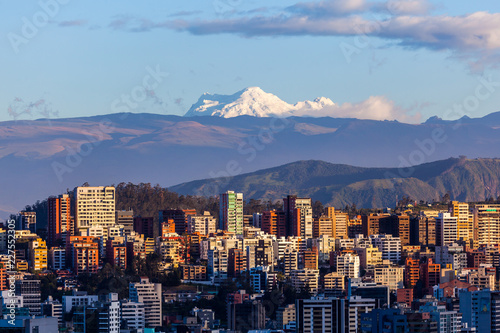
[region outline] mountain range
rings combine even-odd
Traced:
[[[19,210],[27,204],[58,194],[87,182],[93,185],[109,185],[124,182],[160,184],[165,187],[200,179],[234,176],[304,160],[319,160],[331,163],[352,165],[362,167],[407,167],[464,155],[470,158],[494,158],[500,156],[500,113],[496,112],[481,118],[464,118],[452,121],[443,120],[435,117],[421,124],[409,124],[393,121],[362,120],[351,118],[311,117],[276,117],[240,115],[225,118],[214,109],[210,109],[214,116],[178,116],[141,113],[121,113],[89,117],[7,121],[0,124],[0,217]],[[235,109],[246,109],[251,103],[236,102],[246,93],[255,97],[261,93],[256,89],[246,89],[223,105],[234,103]],[[321,99],[311,104],[310,109],[330,102]],[[196,103],[192,109],[197,109],[201,106]]]
[[[313,160],[290,163],[285,165],[227,178],[218,178],[194,181],[171,187],[170,190],[186,195],[205,195],[212,192],[217,193],[232,190],[244,193],[248,197],[274,201],[290,194],[308,197],[336,207],[343,207],[354,204],[358,207],[392,207],[397,199],[407,195],[414,200],[434,201],[442,198],[444,194],[449,193],[451,198],[466,202],[487,200],[492,197],[496,199],[500,194],[500,159],[468,159],[462,157],[427,163],[407,168],[364,168]]]
[[[275,95],[264,92],[260,87],[250,87],[230,95],[222,95],[205,93],[199,99],[189,110],[184,117],[203,116],[214,116],[228,118],[241,116],[270,117],[308,116],[317,117],[318,112],[337,105],[329,99],[324,97],[317,98],[313,101],[307,101],[299,102],[293,105],[285,102]]]

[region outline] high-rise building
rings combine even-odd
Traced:
[[[438,332],[443,333],[449,333],[460,332],[462,327],[462,315],[456,311],[451,311],[447,310],[445,305],[440,305],[436,302],[430,302],[420,307],[420,312],[425,313],[430,313],[431,318],[438,323],[437,324]]]
[[[401,242],[402,246],[410,244],[410,217],[407,215],[389,215],[391,216],[384,217],[379,220],[379,232],[383,234],[390,234],[395,237],[399,237]]]
[[[169,223],[173,222],[175,231],[178,235],[183,235],[187,232],[188,224],[188,217],[191,215],[197,215],[196,209],[166,209],[168,210],[159,211],[159,228],[161,229],[162,223]]]
[[[220,216],[219,214],[220,223],[219,228],[239,235],[243,234],[243,193],[236,193],[233,191],[228,191],[225,193],[220,194]]]
[[[284,272],[285,276],[289,276],[292,271],[298,269],[298,251],[293,248],[289,246],[287,246],[284,251],[283,261],[284,265]]]
[[[315,270],[319,269],[318,264],[319,264],[318,260],[319,254],[318,255],[318,250],[315,246],[313,248],[305,250],[303,254],[304,262],[304,268]]]
[[[457,239],[461,239],[465,241],[473,240],[474,236],[473,221],[473,216],[469,209],[469,204],[456,201],[452,201],[449,205],[449,211],[452,217],[457,218]]]
[[[435,217],[429,217],[424,215],[418,217],[418,243],[425,246],[436,246],[436,222]]]
[[[50,269],[55,270],[61,270],[65,269],[66,265],[66,249],[64,248],[56,247],[52,247],[49,251],[48,257],[48,261]]]
[[[375,307],[375,299],[364,298],[357,296],[352,296],[346,299],[342,298],[330,298],[314,297],[310,299],[301,299],[296,301],[296,333],[356,333],[361,331],[361,319],[363,314],[370,313]]]
[[[423,287],[428,291],[432,290],[432,286],[439,285],[440,281],[441,267],[439,264],[435,264],[431,258],[427,258],[427,262],[420,264],[420,278],[423,283]]]
[[[115,224],[116,215],[115,214],[115,188],[101,186],[99,187],[76,187],[74,191],[75,201],[75,225],[77,230],[87,229],[93,226],[98,225],[102,226],[106,228]]]
[[[230,331],[245,332],[252,330],[263,330],[265,327],[265,310],[264,306],[261,301],[253,300],[254,301],[249,300],[241,303],[229,303],[227,308],[228,320],[228,328]]]
[[[48,267],[48,253],[47,249],[46,242],[40,238],[32,240],[29,244],[29,262],[30,266],[33,270],[38,271],[46,270]]]
[[[290,275],[291,283],[294,288],[298,292],[305,290],[309,291],[310,293],[315,294],[318,292],[319,282],[319,270],[303,269],[297,270],[292,271]]]
[[[374,278],[375,282],[379,285],[388,286],[391,291],[395,291],[404,287],[403,283],[404,279],[404,267],[395,266],[387,265],[382,265],[374,268]]]
[[[228,267],[227,269],[229,278],[230,277],[238,277],[242,271],[246,270],[247,265],[246,260],[246,256],[245,252],[241,249],[234,248],[230,248],[228,254]]]
[[[443,246],[451,244],[457,241],[457,217],[452,217],[450,213],[440,213],[436,219],[436,246]]]
[[[276,235],[278,237],[286,237],[286,217],[285,212],[281,211],[277,211],[273,210],[274,211],[267,211],[262,213],[261,218],[261,228],[264,232],[272,235]]]
[[[126,324],[129,329],[135,329],[139,331],[144,330],[145,326],[145,310],[144,303],[135,302],[127,300],[123,300],[120,302],[121,312],[121,318]]]
[[[420,260],[409,257],[406,258],[405,267],[405,284],[406,288],[414,288],[420,276],[420,268],[419,261]]]
[[[278,308],[277,313],[276,311],[276,316],[278,324],[278,329],[285,329],[286,325],[290,322],[295,322],[296,318],[296,315],[295,304],[289,304],[285,306]]]
[[[344,239],[348,238],[348,227],[349,219],[348,214],[337,210],[333,207],[327,207],[327,216],[332,219],[333,223],[332,237],[339,239]]]
[[[117,210],[115,220],[116,218],[116,224],[121,225],[124,227],[124,232],[127,236],[131,234],[131,233],[134,229],[134,214],[133,210]]]
[[[71,215],[71,197],[67,194],[63,194],[58,197],[52,197],[48,199],[48,247],[59,246],[66,246],[67,237],[74,235],[73,217]]]
[[[473,209],[474,233],[474,240],[480,245],[493,245],[500,244],[500,204],[477,204]]]
[[[150,283],[148,277],[141,277],[140,282],[129,284],[129,297],[132,302],[144,303],[145,321],[146,327],[155,327],[162,326],[162,288],[160,283]]]
[[[361,333],[374,333],[397,332],[408,332],[409,328],[406,316],[398,309],[375,309],[367,313],[362,314],[361,321]]]
[[[215,234],[217,227],[216,219],[209,212],[205,211],[202,215],[188,215],[187,233],[190,234],[198,233],[201,235],[207,236],[211,234]]]
[[[23,306],[28,308],[30,316],[37,315],[41,315],[41,293],[40,280],[33,279],[24,277],[25,279],[15,281],[15,292],[16,296],[23,296]]]
[[[345,276],[348,278],[358,278],[360,271],[360,262],[359,258],[356,254],[350,253],[345,253],[337,256],[336,268],[338,274]]]
[[[391,216],[388,214],[372,214],[368,215],[364,215],[361,217],[362,223],[362,232],[365,237],[368,237],[372,235],[378,235],[380,232],[379,226],[380,224],[380,219],[385,218]]]
[[[50,317],[54,317],[58,319],[58,326],[61,327],[63,326],[63,320],[62,305],[58,300],[54,300],[52,296],[48,296],[47,300],[41,304],[41,309],[42,315]]]
[[[145,217],[137,216],[135,217],[134,218],[134,229],[137,233],[142,234],[147,238],[154,238],[154,230],[155,232],[154,223],[154,218],[152,217]]]
[[[227,278],[228,266],[228,251],[221,247],[217,247],[208,251],[207,273],[213,278],[213,281],[220,280],[224,280]]]
[[[75,274],[86,273],[90,274],[97,273],[99,265],[99,241],[96,237],[88,236],[71,236],[68,246],[67,255],[70,259],[71,266]]]
[[[313,237],[313,227],[312,204],[310,198],[298,198],[298,197],[290,195],[283,199],[283,210],[286,215],[287,231],[287,235],[300,237],[305,239]]]
[[[36,233],[36,212],[26,211],[21,211],[18,216],[17,219],[17,224],[16,229],[19,230],[28,230],[33,233]]]
[[[391,235],[387,235],[384,234],[380,235],[374,235],[370,236],[373,246],[377,247],[382,254],[382,260],[390,260],[392,263],[397,264],[401,258],[401,243],[399,237],[394,237]]]

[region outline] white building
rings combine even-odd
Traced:
[[[78,187],[74,189],[75,197],[75,225],[77,230],[86,229],[93,225],[101,225],[105,227],[111,226],[115,224],[116,217],[115,212],[115,187],[101,187]]]
[[[68,296],[62,296],[62,309],[64,313],[69,313],[73,307],[78,306],[88,306],[98,301],[98,295],[89,295],[84,291],[73,290],[72,295]]]
[[[52,247],[49,251],[48,262],[49,260],[49,265],[50,269],[55,270],[62,270],[65,268],[66,264],[66,249],[62,248]]]
[[[121,301],[121,318],[126,321],[127,325],[130,329],[136,329],[140,332],[144,331],[145,325],[145,308],[143,303],[128,301],[130,300]]]
[[[360,261],[359,257],[355,254],[350,253],[346,253],[341,255],[337,256],[337,273],[344,276],[348,278],[358,278],[360,270]]]
[[[210,215],[210,212],[205,211],[203,215],[188,215],[188,220],[187,231],[189,234],[198,233],[202,235],[209,235],[216,232],[216,219]]]
[[[458,236],[457,227],[457,217],[452,217],[450,213],[443,212],[439,214],[437,218],[435,219],[436,223],[436,246],[442,246],[449,245],[457,241]]]
[[[207,270],[208,274],[212,276],[214,280],[224,280],[227,278],[228,260],[228,251],[222,247],[218,247],[212,250],[208,250],[208,255]]]
[[[144,303],[145,315],[145,323],[147,327],[157,327],[162,325],[162,286],[158,283],[150,283],[148,277],[141,277],[141,281],[136,283],[130,283],[129,288],[129,297],[132,302]]]
[[[374,268],[374,274],[375,282],[379,285],[388,286],[391,291],[394,291],[398,289],[404,288],[404,267],[384,265],[385,266],[378,266]]]
[[[401,242],[399,237],[394,237],[389,234],[383,234],[379,235],[370,235],[372,242],[373,246],[377,247],[382,254],[382,260],[389,260],[393,263],[397,264],[401,258]]]

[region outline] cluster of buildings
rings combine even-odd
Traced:
[[[135,261],[155,252],[161,259],[160,271],[180,270],[183,282],[204,285],[222,285],[229,280],[247,279],[251,290],[231,294],[227,301],[226,323],[221,325],[208,309],[197,309],[190,318],[181,323],[191,331],[256,331],[271,330],[305,332],[493,332],[500,331],[500,298],[498,281],[500,277],[500,204],[471,204],[452,201],[445,210],[415,210],[411,208],[354,216],[332,207],[326,207],[323,214],[313,215],[312,199],[286,196],[282,209],[245,215],[243,194],[231,191],[221,194],[218,216],[192,209],[167,209],[159,211],[157,216],[136,216],[132,210],[120,211],[115,208],[116,195],[114,187],[76,187],[72,195],[65,194],[48,199],[48,223],[46,235],[37,235],[36,216],[33,212],[21,212],[16,221],[16,284],[34,283],[30,273],[51,271],[64,279],[66,291],[75,287],[70,281],[80,274],[95,274],[107,263],[124,271]],[[170,314],[162,312],[162,305],[172,299],[160,286],[142,278],[129,286],[129,300],[118,300],[116,294],[63,296],[62,311],[44,311],[44,303],[56,304],[58,300],[42,300],[16,292],[19,311],[31,315],[57,317],[57,325],[71,328],[76,332],[83,331],[80,322],[86,316],[106,316],[96,324],[118,332],[162,327],[171,321]],[[275,303],[276,313],[269,317],[263,295],[290,286],[301,297],[291,304]],[[6,267],[0,269],[0,290],[8,290]],[[73,314],[70,324],[54,314],[69,313]],[[0,250],[6,249],[6,229],[0,236]],[[63,297],[81,297],[89,301],[71,303]],[[144,317],[143,321],[131,321],[128,312]]]

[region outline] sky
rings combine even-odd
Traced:
[[[462,116],[479,117],[500,110],[500,76],[498,66],[500,58],[500,3],[496,1],[450,1],[399,0],[379,1],[349,0],[330,1],[246,0],[214,0],[86,1],[64,0],[16,1],[0,0],[2,10],[0,50],[0,121],[23,119],[80,117],[125,111],[184,115],[203,93],[232,94],[247,87],[257,86],[289,103],[325,96],[339,105],[331,111],[333,116],[396,120],[415,123],[437,116],[444,119],[455,119]]]

